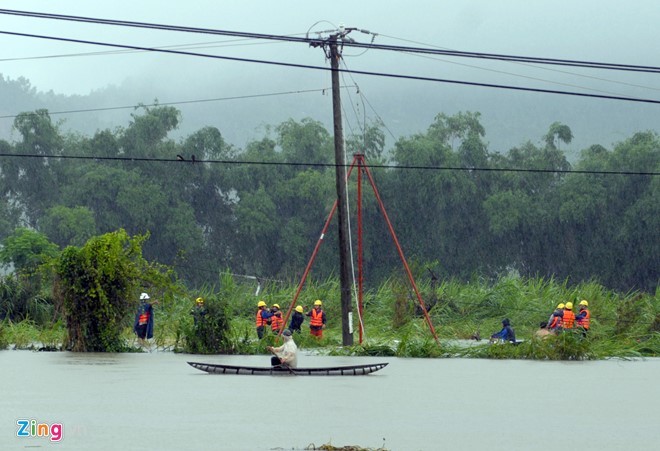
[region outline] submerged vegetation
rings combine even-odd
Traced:
[[[341,317],[338,280],[310,281],[302,292],[298,303],[309,309],[315,299],[323,299],[328,323],[322,340],[309,336],[307,319],[295,339],[301,349],[335,355],[414,357],[567,360],[649,357],[660,357],[660,293],[616,293],[594,282],[573,285],[551,279],[527,279],[515,276],[507,276],[494,281],[475,280],[467,284],[450,280],[432,285],[421,282],[420,289],[424,299],[438,298],[429,313],[438,336],[437,343],[416,306],[416,298],[410,295],[400,279],[390,279],[375,290],[365,293],[363,322],[364,328],[363,342],[359,343],[358,322],[354,324],[354,346],[341,346]],[[255,284],[223,272],[216,286],[191,293],[179,284],[155,309],[155,344],[159,349],[202,354],[224,353],[233,354],[267,354],[266,347],[276,343],[277,338],[270,332],[260,341],[256,337],[254,318],[257,301],[263,298],[269,306],[277,302],[286,313],[297,285],[273,282],[261,288],[257,296]],[[0,347],[62,349],[67,332],[62,320],[37,322],[27,317],[20,321],[5,320],[0,327]],[[559,302],[588,298],[591,312],[591,329],[585,339],[579,332],[566,332],[543,339],[533,338],[541,322],[545,321]],[[488,344],[488,337],[498,330],[503,317],[509,317],[521,344]],[[124,351],[135,347],[135,337],[131,329],[132,310],[120,323],[119,338]],[[195,324],[192,311],[197,296],[205,298],[207,311],[202,323]]]

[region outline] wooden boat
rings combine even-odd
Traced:
[[[213,374],[263,375],[286,375],[309,376],[342,376],[367,375],[383,368],[389,363],[381,363],[331,367],[311,368],[268,367],[235,366],[231,365],[203,363],[197,362],[186,362],[191,366],[202,371]]]

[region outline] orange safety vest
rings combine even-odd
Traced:
[[[590,311],[587,309],[585,309],[580,312],[584,311],[586,313],[585,316],[577,321],[579,326],[583,327],[584,329],[588,330],[590,326]]]
[[[271,317],[271,329],[274,331],[279,331],[281,328],[284,322],[283,317],[282,319],[281,313],[278,313]]]
[[[547,327],[550,329],[560,328],[562,324],[562,317],[558,315],[555,316],[554,315],[551,324]]]
[[[312,309],[311,311],[311,315],[310,326],[316,326],[320,327],[323,326],[323,312],[321,309],[317,310],[318,309]]]
[[[146,311],[139,315],[138,324],[141,325],[147,324],[149,320],[149,313]]]
[[[258,309],[256,316],[256,327],[260,327],[268,325],[267,324],[267,320],[262,317],[261,312],[262,314],[262,309]]]
[[[563,326],[561,326],[565,329],[572,329],[574,325],[575,318],[575,314],[570,310],[564,310],[563,322]]]

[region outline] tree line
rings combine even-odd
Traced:
[[[181,122],[181,113],[171,105],[138,108],[127,126],[111,130],[99,130],[92,136],[62,133],[45,109],[17,115],[13,124],[20,137],[16,142],[0,141],[0,238],[7,248],[25,227],[37,232],[59,248],[84,245],[90,238],[122,229],[130,235],[146,235],[142,248],[145,258],[171,267],[192,286],[217,283],[220,271],[298,281],[336,196],[333,138],[321,123],[312,119],[288,120],[266,131],[263,137],[240,149],[226,142],[219,128],[208,126],[176,142],[167,136]],[[572,130],[561,123],[550,124],[547,134],[502,153],[490,151],[479,113],[464,112],[453,115],[438,114],[426,131],[398,139],[392,149],[386,149],[383,124],[370,123],[361,135],[347,138],[348,154],[364,153],[403,250],[418,268],[429,268],[440,277],[460,279],[493,278],[505,273],[568,279],[574,282],[593,280],[615,289],[655,291],[660,275],[660,138],[656,132],[639,132],[609,148],[595,144],[581,151],[578,161],[570,163],[561,149],[572,141]],[[364,251],[366,283],[373,285],[402,271],[399,259],[374,197],[367,191],[364,201]],[[335,275],[338,265],[337,238],[333,228],[326,237],[312,271],[319,277]],[[355,180],[349,182],[352,213],[355,214]]]

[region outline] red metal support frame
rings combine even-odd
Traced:
[[[284,318],[284,327],[279,331],[278,336],[279,337],[287,326],[287,323],[296,302],[317,255],[322,242],[323,242],[331,221],[338,207],[338,201],[335,200],[316,244],[302,277],[298,287]],[[346,181],[349,178],[356,162],[356,158],[355,157],[346,175]]]
[[[362,235],[363,231],[362,204],[362,172],[364,171],[374,192],[375,197],[401,260],[407,275],[418,301],[430,330],[437,344],[441,345],[438,337],[415,281],[388,215],[372,175],[367,165],[363,154],[355,154],[346,176],[347,182],[356,164],[358,169],[357,182],[357,194],[358,198],[357,205],[358,251],[358,299],[360,344],[363,340],[363,240]],[[286,325],[292,311],[316,257],[338,204],[336,199],[304,272],[291,304],[288,309],[284,319],[284,324]],[[278,337],[284,331],[280,330]]]
[[[369,168],[364,163],[364,170],[374,191],[375,196],[382,214],[386,222],[391,235],[409,280],[417,297],[419,304],[423,311],[426,321],[436,342],[440,345],[438,337],[427,310],[415,282],[410,269],[398,240],[379,193]],[[364,155],[361,155],[361,159],[364,160]]]

